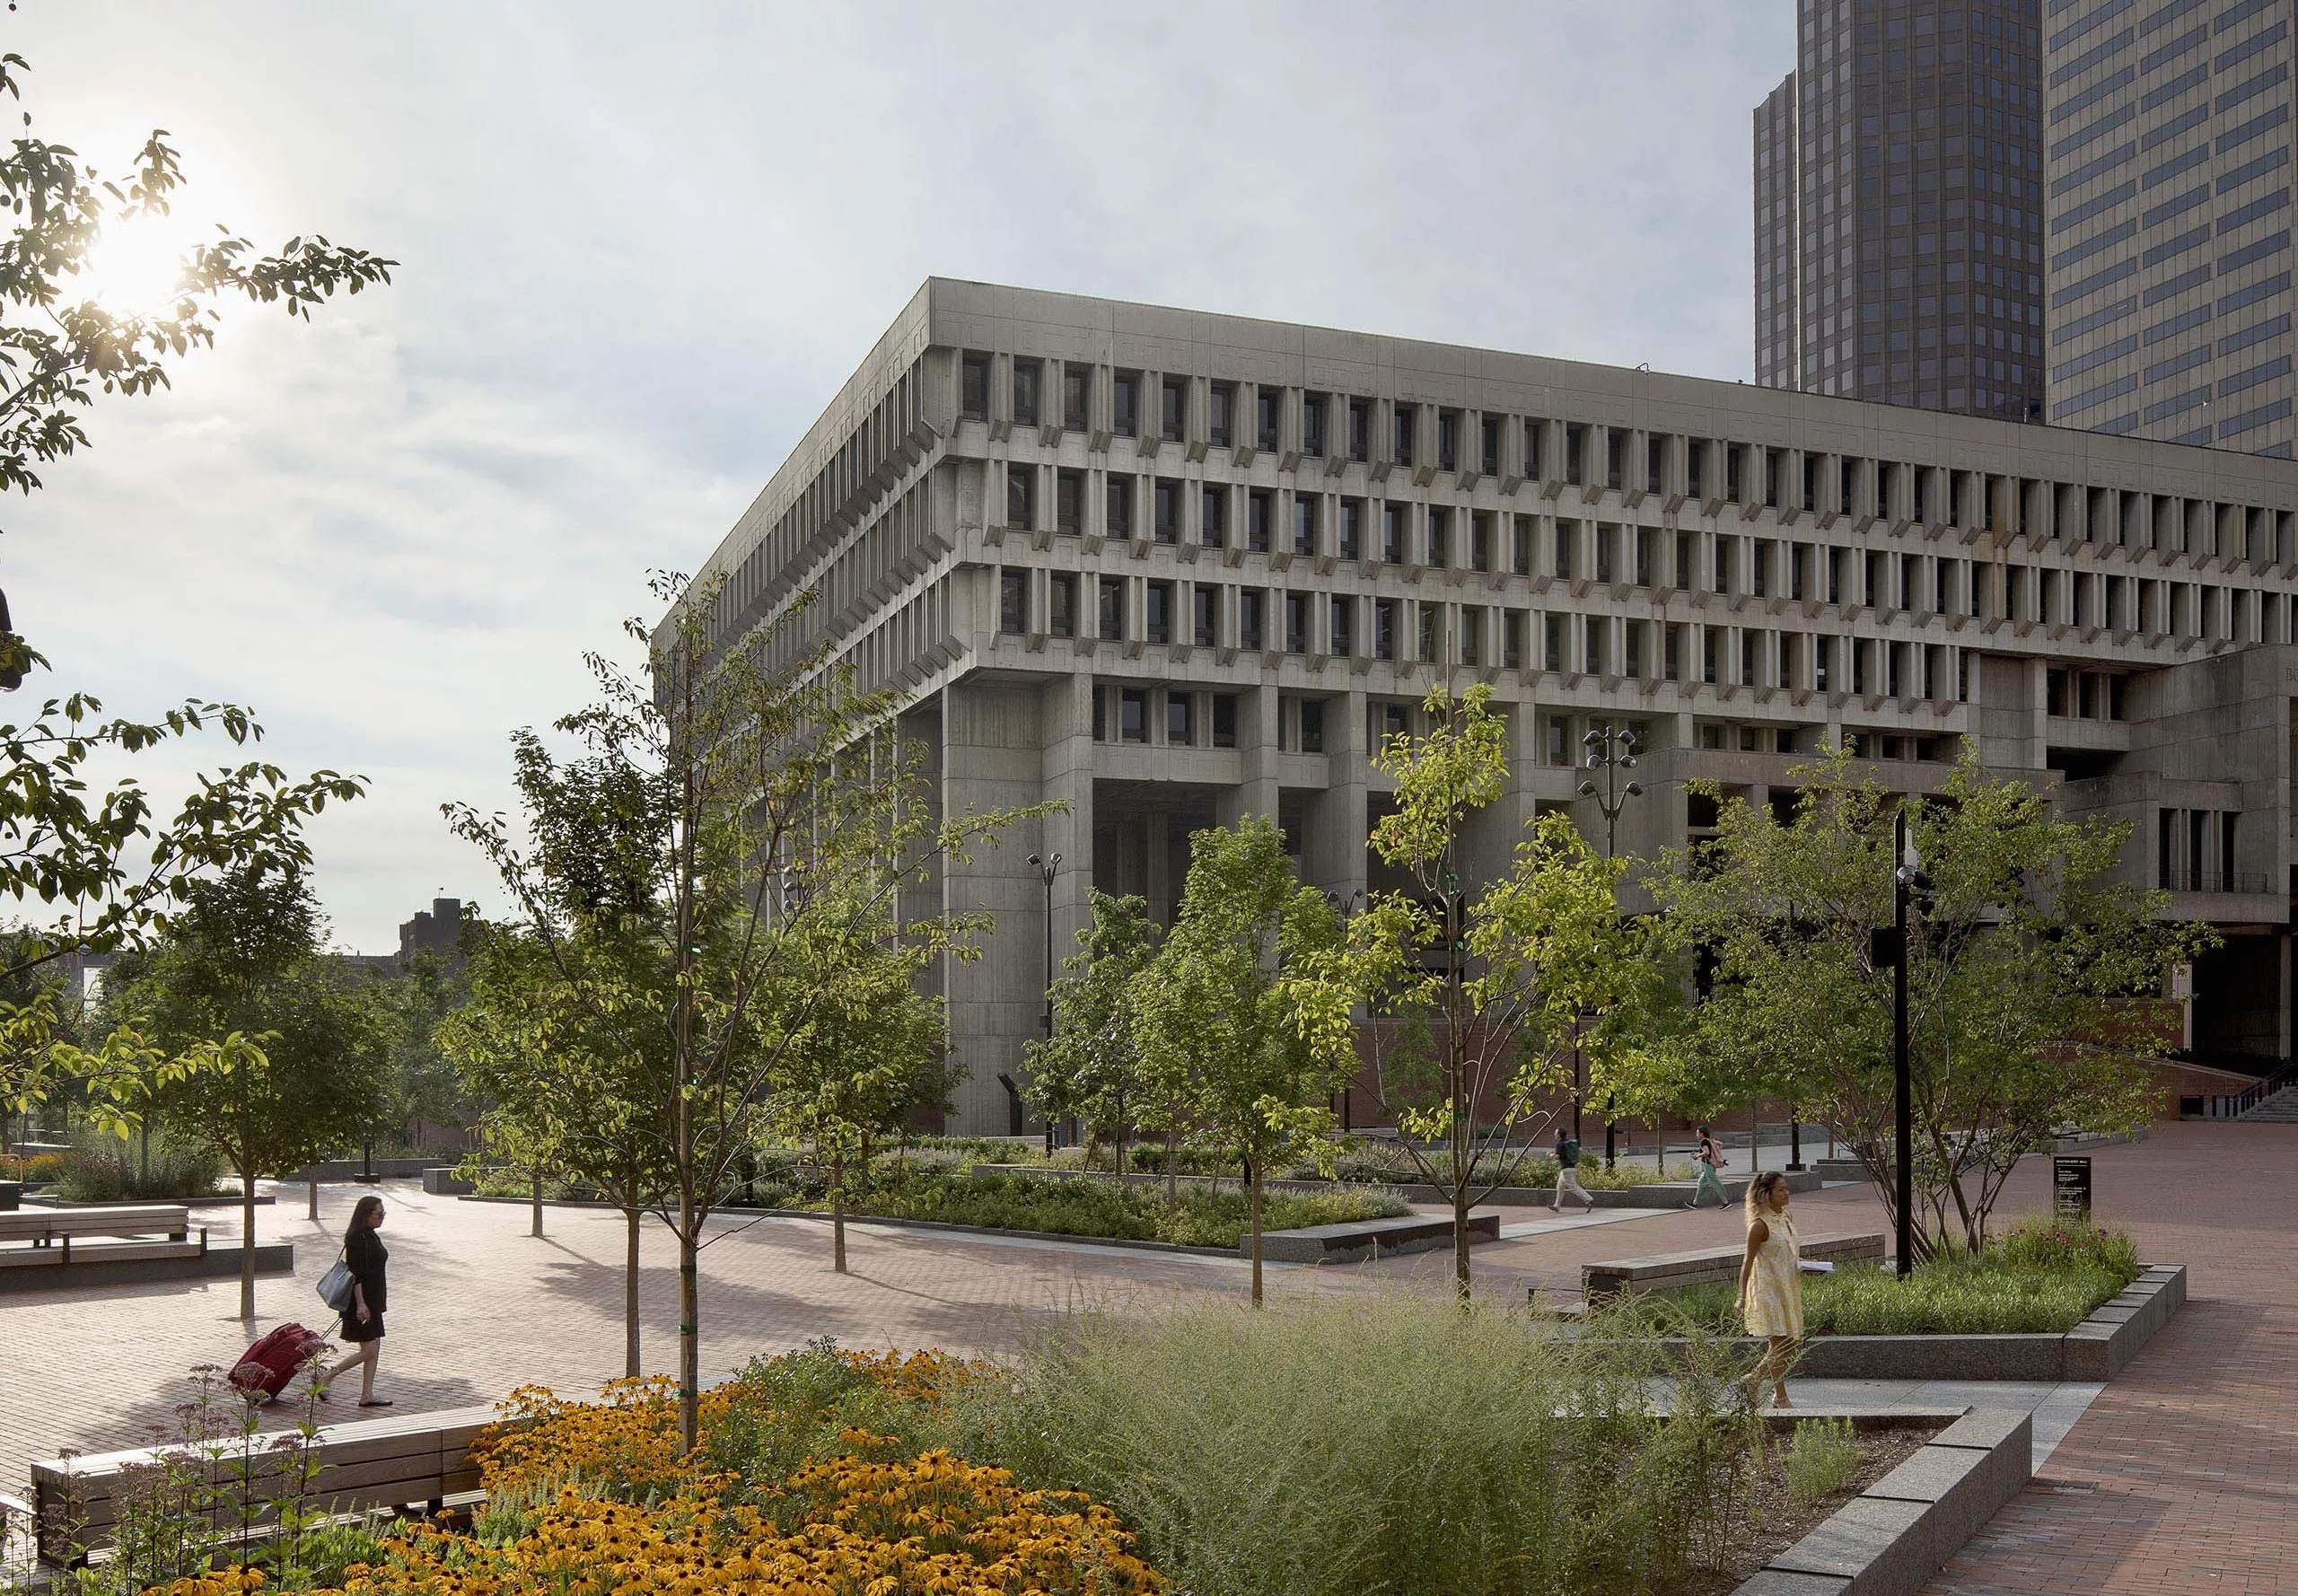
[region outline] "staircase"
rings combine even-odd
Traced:
[[[2244,1122],[2285,1123],[2298,1124],[2298,1083],[2285,1087],[2266,1098],[2241,1114],[2239,1118]]]

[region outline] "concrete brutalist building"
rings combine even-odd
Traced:
[[[1753,113],[1755,377],[1762,385],[2018,420],[2040,418],[2043,392],[2043,217],[2039,0],[1797,0],[1797,66]]]
[[[1416,727],[1427,688],[1488,681],[1514,722],[1513,784],[1475,843],[1488,871],[1532,813],[1562,805],[1600,835],[1594,807],[1577,798],[1582,733],[1598,723],[1636,727],[1647,793],[1622,816],[1618,846],[1645,856],[1699,836],[1715,817],[1684,785],[1706,776],[1756,802],[1787,802],[1797,760],[1846,739],[1898,791],[1934,790],[1966,735],[1993,766],[2058,781],[2068,810],[2131,821],[2127,869],[2228,935],[2195,977],[2190,1042],[2203,1055],[2291,1053],[2292,698],[2298,694],[2298,466],[2252,455],[1712,381],[937,278],[917,294],[703,568],[726,579],[717,623],[730,637],[755,629],[808,587],[822,594],[786,651],[832,637],[869,683],[899,683],[950,809],[1064,800],[1069,808],[936,880],[949,906],[995,913],[986,959],[942,972],[965,1083],[952,1128],[1007,1132],[1024,1044],[1042,1025],[1048,912],[1063,951],[1083,921],[1089,883],[1173,911],[1192,830],[1253,811],[1278,817],[1307,880],[1342,897],[1382,882],[1364,842],[1386,794],[1369,756],[1385,732]],[[1063,858],[1048,894],[1029,855]]]
[[[2288,458],[2293,439],[2291,174],[2293,13],[2292,0],[2054,0],[2045,26],[2048,208],[2048,413],[2053,423]]]

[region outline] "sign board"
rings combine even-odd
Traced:
[[[2053,1191],[2055,1214],[2062,1220],[2089,1222],[2092,1211],[2092,1159],[2087,1156],[2056,1156],[2053,1160]]]

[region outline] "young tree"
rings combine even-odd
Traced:
[[[120,1001],[140,1030],[171,1056],[206,1059],[213,1067],[189,1070],[160,1097],[171,1133],[213,1152],[241,1178],[243,1194],[241,1314],[253,1316],[256,1180],[283,1174],[351,1143],[375,1125],[387,1031],[371,995],[322,953],[324,923],[301,873],[250,871],[192,887],[188,908]]]
[[[920,1101],[922,1083],[948,1049],[942,1001],[917,991],[917,980],[930,958],[924,948],[903,941],[882,904],[873,911],[841,910],[802,921],[794,937],[787,970],[813,991],[811,1002],[780,1004],[798,1020],[795,1029],[776,1051],[765,1080],[766,1124],[783,1136],[810,1145],[817,1164],[829,1170],[835,1271],[846,1272],[845,1218],[850,1177],[867,1182],[873,1141],[899,1127],[907,1112]]]
[[[1469,1218],[1474,1206],[1513,1179],[1533,1150],[1517,1136],[1542,1118],[1541,1101],[1564,1080],[1555,1052],[1578,1036],[1601,1069],[1626,1032],[1636,991],[1638,929],[1620,916],[1615,891],[1627,863],[1600,856],[1561,813],[1534,820],[1504,873],[1479,888],[1463,881],[1462,835],[1470,819],[1504,793],[1508,775],[1506,723],[1489,708],[1490,688],[1478,683],[1457,699],[1440,687],[1427,697],[1428,733],[1389,736],[1374,762],[1397,782],[1396,807],[1373,826],[1373,851],[1415,882],[1415,893],[1378,893],[1350,930],[1362,945],[1393,949],[1376,1005],[1398,1028],[1378,1040],[1381,1094],[1423,1179],[1437,1187],[1454,1214],[1454,1286],[1464,1300],[1471,1288]]]
[[[441,1023],[438,1041],[472,1093],[494,1103],[489,1126],[498,1145],[535,1171],[539,1191],[541,1171],[598,1189],[626,1220],[625,1374],[641,1375],[640,1245],[642,1222],[672,1186],[665,1111],[672,1093],[667,1040],[647,985],[630,986],[613,963],[645,948],[609,947],[581,936],[563,954],[583,965],[592,1003],[577,1002],[533,933],[516,926],[490,928],[475,952],[469,1001]],[[538,1199],[534,1234],[541,1234]]]
[[[719,588],[689,592],[683,578],[664,576],[654,586],[672,611],[656,636],[634,621],[627,631],[649,648],[643,677],[592,655],[600,701],[556,725],[581,751],[565,759],[531,731],[515,737],[518,783],[531,848],[516,842],[506,818],[447,805],[450,824],[489,856],[571,1002],[593,1012],[642,1004],[666,1036],[670,1191],[656,1211],[678,1244],[680,1300],[680,1399],[682,1441],[697,1440],[700,1312],[697,1262],[709,1217],[738,1187],[790,1050],[810,1045],[809,1022],[843,987],[808,980],[826,936],[870,936],[899,912],[899,938],[923,959],[977,957],[985,914],[909,916],[897,891],[1040,808],[936,817],[921,750],[900,736],[899,690],[863,691],[831,641],[803,646],[798,631],[811,601],[803,599],[739,647],[726,647],[717,625]],[[610,917],[653,950],[650,977],[603,980],[572,951],[578,928]]]
[[[2155,1045],[2161,1014],[2152,1000],[2209,937],[2205,927],[2164,920],[2165,896],[2114,880],[2127,826],[2057,815],[2048,791],[1989,774],[1965,750],[1938,799],[1916,803],[1909,826],[1928,887],[1919,894],[1908,948],[1918,1257],[1984,1244],[1990,1213],[2014,1163],[2068,1124],[2110,1131],[2145,1122],[2151,1109],[2150,1075],[2139,1059]],[[1678,937],[1708,960],[1712,987],[1695,1014],[1699,1046],[1832,1127],[1863,1162],[1896,1222],[1891,970],[1873,961],[1870,930],[1892,923],[1894,795],[1839,750],[1790,772],[1801,793],[1793,822],[1737,800],[1724,805],[1718,837],[1694,855],[1671,854],[1652,884]]]
[[[1270,1162],[1305,1153],[1330,1165],[1331,1097],[1355,1071],[1355,1055],[1346,1018],[1356,999],[1338,914],[1321,893],[1294,877],[1281,828],[1268,816],[1248,814],[1235,828],[1202,829],[1191,838],[1191,861],[1175,926],[1132,986],[1136,1042],[1152,1072],[1167,1080],[1189,1082],[1192,1115],[1215,1140],[1239,1150],[1247,1175],[1253,1303],[1263,1300],[1262,1218],[1264,1179]]]
[[[1160,935],[1142,898],[1112,896],[1095,890],[1091,894],[1091,925],[1078,935],[1079,951],[1062,961],[1068,975],[1056,982],[1049,995],[1054,1016],[1051,1039],[1029,1044],[1027,1099],[1049,1122],[1074,1117],[1112,1139],[1119,1178],[1125,1173],[1126,1142],[1135,1125],[1153,1120],[1171,1131],[1179,1129],[1169,1109],[1180,1093],[1157,1092],[1137,1039],[1134,1012],[1138,979],[1155,958]],[[1173,1162],[1169,1158],[1169,1196]]]
[[[384,1078],[382,1119],[411,1142],[417,1123],[463,1126],[472,1118],[472,1105],[454,1063],[438,1040],[442,1025],[470,999],[471,984],[468,967],[460,958],[451,960],[421,950],[407,960],[399,976],[377,983],[374,994],[390,1025]]]

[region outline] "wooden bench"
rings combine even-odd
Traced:
[[[205,1256],[208,1237],[204,1226],[193,1237],[189,1208],[181,1205],[123,1205],[101,1206],[22,1209],[0,1213],[0,1266],[69,1266],[74,1260],[75,1241],[97,1243],[80,1247],[81,1256],[111,1259]]]
[[[300,1470],[294,1452],[271,1450],[281,1435],[265,1432],[245,1445],[237,1435],[205,1445],[130,1450],[33,1463],[31,1475],[41,1557],[65,1565],[84,1561],[88,1551],[110,1545],[130,1483],[171,1459],[225,1492],[212,1513],[219,1528],[238,1526],[241,1513],[231,1492],[264,1507],[255,1521],[268,1522],[277,1501],[294,1495]],[[417,1509],[435,1514],[450,1498],[478,1491],[480,1478],[469,1449],[482,1429],[498,1419],[489,1406],[322,1425],[312,1437],[309,1460],[312,1476],[302,1496],[307,1511],[332,1514],[385,1509]]]
[[[1745,1250],[1743,1244],[1584,1264],[1583,1267],[1583,1293],[1591,1302],[1624,1292],[1669,1291],[1702,1284],[1736,1281]],[[1802,1258],[1836,1262],[1881,1261],[1884,1255],[1884,1238],[1879,1233],[1820,1235],[1799,1238]]]

